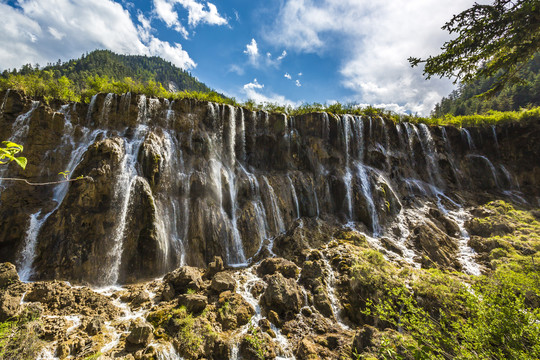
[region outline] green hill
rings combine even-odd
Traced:
[[[88,54],[83,55],[80,59],[76,59],[63,63],[59,60],[57,64],[50,64],[38,70],[30,64],[24,65],[20,70],[6,71],[2,74],[5,79],[11,74],[29,75],[38,72],[51,71],[54,78],[67,77],[79,92],[85,90],[87,78],[98,76],[120,81],[126,78],[131,78],[134,82],[145,83],[151,81],[160,82],[168,91],[189,91],[208,92],[212,91],[209,87],[199,81],[188,72],[177,67],[171,63],[158,57],[154,57],[131,55],[120,55],[108,50],[96,50]]]
[[[497,78],[493,77],[476,81],[470,84],[462,84],[447,97],[443,98],[440,103],[436,105],[432,113],[433,117],[440,117],[447,114],[456,115],[468,115],[485,113],[490,110],[503,111],[512,111],[536,106],[540,106],[540,55],[539,53],[523,67],[520,73],[524,82],[516,84],[506,88],[492,98],[486,99],[475,97],[476,95],[481,94],[489,89]]]

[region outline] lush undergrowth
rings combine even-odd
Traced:
[[[470,276],[457,272],[403,268],[387,261],[377,251],[360,248],[356,255],[356,264],[350,268],[353,296],[363,299],[363,313],[366,317],[367,322],[376,325],[371,332],[371,343],[361,349],[353,349],[353,359],[540,359],[540,223],[536,212],[517,210],[507,203],[497,201],[488,204],[481,208],[478,215],[484,225],[479,227],[483,236],[473,235],[477,242],[484,243],[485,247],[475,246],[486,269],[485,276]]]
[[[65,101],[80,101],[88,103],[93,95],[100,93],[112,93],[121,94],[129,92],[144,94],[149,97],[155,97],[172,99],[194,99],[232,105],[245,108],[252,111],[262,110],[274,113],[283,113],[293,116],[317,112],[326,112],[337,115],[348,114],[358,116],[382,117],[397,123],[401,122],[424,123],[430,125],[477,126],[491,125],[499,123],[534,120],[540,118],[540,107],[518,111],[491,111],[481,115],[470,115],[460,116],[446,115],[442,117],[423,117],[399,114],[383,109],[370,106],[361,107],[353,103],[346,104],[336,103],[330,105],[317,103],[305,104],[295,107],[273,103],[257,103],[251,99],[242,103],[233,98],[227,98],[215,92],[186,91],[172,92],[165,89],[161,83],[151,80],[144,82],[136,81],[128,77],[118,80],[104,76],[95,75],[87,78],[83,86],[74,84],[70,79],[64,76],[56,77],[52,71],[44,70],[24,75],[18,74],[10,74],[6,77],[0,79],[0,90],[12,89],[25,92],[29,96],[43,99],[47,102],[53,99],[57,99]]]

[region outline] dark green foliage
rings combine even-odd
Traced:
[[[96,76],[118,81],[126,78],[130,78],[139,83],[157,82],[167,86],[171,82],[175,83],[178,91],[186,90],[190,91],[207,92],[212,90],[200,82],[189,73],[158,57],[153,57],[130,55],[119,55],[107,50],[96,50],[79,59],[71,60],[65,63],[49,64],[42,69],[42,71],[50,71],[56,80],[64,76],[71,81],[78,92],[85,90],[87,79]],[[36,74],[40,70],[27,63],[18,73],[23,75]],[[16,74],[16,69],[11,73]]]
[[[489,98],[476,96],[489,90],[496,81],[500,74],[491,77],[479,79],[467,84],[460,84],[459,88],[451,93],[448,97],[443,98],[440,103],[436,105],[432,113],[433,117],[441,117],[448,114],[457,116],[462,115],[483,114],[489,110],[504,111],[513,111],[534,106],[540,106],[540,54],[536,54],[533,59],[528,62],[520,72],[520,76],[524,82],[514,84],[506,87],[499,93]]]
[[[520,70],[540,49],[540,4],[538,0],[494,0],[493,4],[485,5],[476,3],[470,8],[456,15],[442,27],[451,34],[457,34],[456,38],[445,43],[442,48],[443,52],[436,56],[431,56],[424,60],[411,57],[409,61],[413,67],[425,61],[424,73],[428,79],[433,75],[452,77],[467,82],[500,74],[486,93],[489,95],[499,91],[508,84],[516,83],[519,79]]]

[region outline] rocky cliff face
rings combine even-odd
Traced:
[[[92,179],[49,186],[34,186],[2,180],[0,216],[0,261],[13,261],[24,279],[60,279],[97,285],[134,282],[162,275],[181,265],[204,267],[217,255],[229,266],[242,265],[275,253],[291,259],[305,259],[307,249],[322,245],[317,232],[347,223],[371,236],[373,245],[384,250],[390,258],[421,265],[465,269],[470,266],[469,248],[463,240],[464,207],[496,197],[508,198],[525,206],[538,203],[540,168],[537,157],[540,152],[540,122],[461,129],[389,122],[384,119],[317,113],[294,117],[189,100],[171,102],[161,99],[148,99],[143,95],[98,94],[90,104],[45,104],[25,98],[20,92],[0,92],[0,138],[23,144],[29,162],[26,172],[11,165],[0,168],[1,177],[21,177],[33,182],[59,180],[58,172],[69,170],[71,179],[85,175]]]

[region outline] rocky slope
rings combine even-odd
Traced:
[[[365,118],[318,113],[291,117],[190,100],[171,102],[132,95],[98,94],[90,104],[42,104],[16,92],[1,93],[0,138],[24,144],[29,164],[25,172],[11,165],[0,169],[1,177],[20,177],[36,183],[59,179],[58,172],[69,170],[71,179],[86,178],[50,186],[33,186],[4,179],[0,196],[0,261],[10,261],[2,266],[1,320],[22,319],[11,331],[6,351],[13,356],[19,348],[42,358],[88,357],[250,359],[270,358],[333,359],[376,354],[386,340],[398,343],[399,334],[386,329],[388,324],[365,312],[371,300],[384,298],[385,287],[406,283],[429,310],[443,306],[444,300],[426,290],[441,280],[427,268],[462,272],[442,282],[461,283],[462,277],[495,271],[501,259],[534,256],[539,249],[535,241],[526,241],[536,232],[540,169],[539,122],[461,129],[391,122],[380,118]],[[492,199],[504,199],[529,212],[513,222],[505,215],[514,208],[480,206]],[[525,234],[518,240],[494,240],[493,235],[508,234]],[[21,332],[35,338],[19,339]]]

